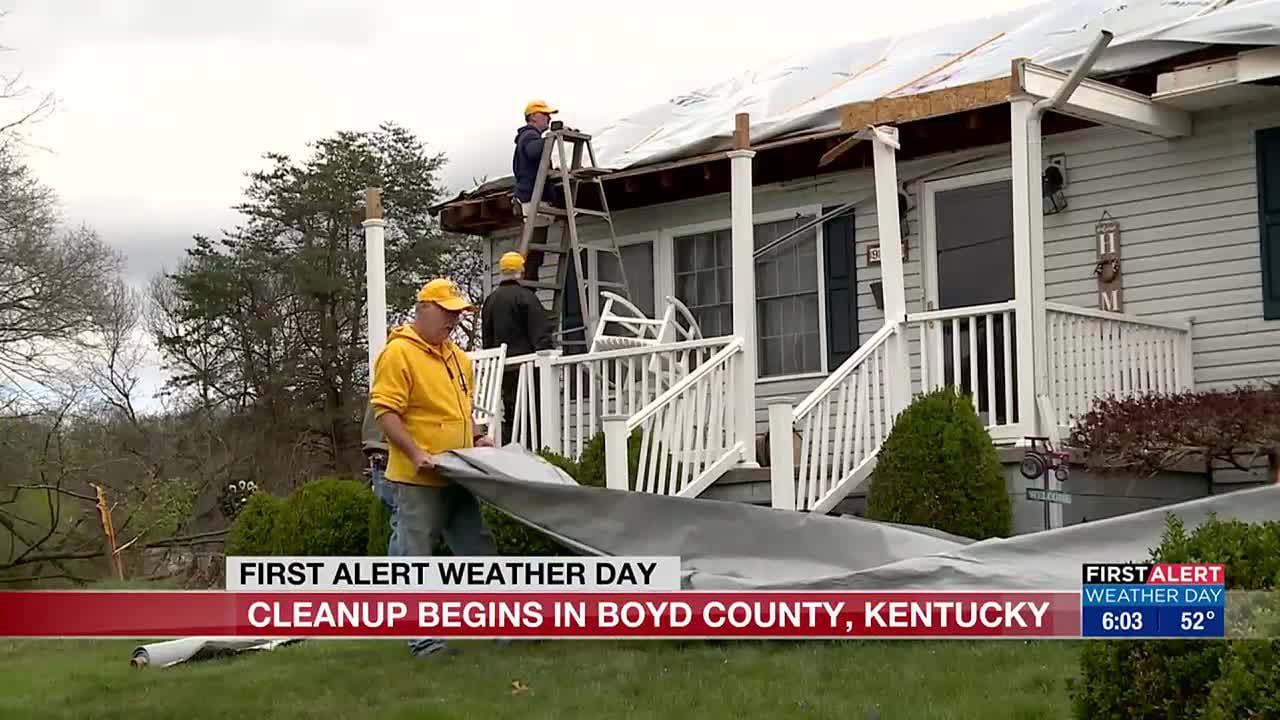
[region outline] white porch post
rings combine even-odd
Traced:
[[[368,351],[370,386],[372,386],[374,366],[378,357],[385,346],[387,334],[385,276],[385,224],[381,202],[381,188],[366,188],[366,219],[362,224],[365,235],[367,301]]]
[[[536,433],[530,433],[541,444],[532,449],[548,448],[552,452],[566,456],[570,455],[570,450],[565,441],[560,422],[561,418],[562,387],[560,382],[561,376],[558,368],[552,364],[553,360],[563,354],[561,350],[537,351],[532,376],[536,375],[539,379],[537,413],[529,413],[533,421],[537,423]],[[532,402],[535,395],[534,389],[530,388],[528,394],[528,402]]]
[[[626,415],[608,415],[601,420],[604,437],[605,453],[606,487],[610,489],[623,490],[631,490],[629,480],[627,419]]]
[[[1033,97],[1021,95],[1011,98],[1011,155],[1014,238],[1017,368],[1019,419],[1025,435],[1055,437],[1058,428],[1045,424],[1052,419],[1042,420],[1039,398],[1048,396],[1047,313],[1045,292],[1043,203],[1041,189],[1042,161],[1040,120],[1042,113]],[[1061,527],[1063,523],[1062,505],[1050,502],[1047,509],[1048,529]],[[1051,472],[1046,479],[1047,488],[1062,491],[1062,485]]]
[[[757,358],[753,202],[752,159],[756,153],[749,149],[749,116],[744,112],[736,116],[734,139],[734,150],[728,153],[731,165],[731,198],[732,316],[734,334],[744,339],[742,358],[743,372],[739,372],[735,401],[742,410],[738,413],[736,433],[743,446],[741,465],[757,467],[755,436],[755,385],[758,372]]]
[[[1042,228],[1043,223],[1039,176],[1032,174],[1031,148],[1029,143],[1030,119],[1034,114],[1034,98],[1026,95],[1010,98],[1012,199],[1015,303],[1015,325],[1014,339],[1017,357],[1016,369],[1018,421],[1024,435],[1040,435],[1036,399],[1037,387],[1035,327],[1036,317],[1035,266],[1032,247],[1032,226],[1037,215]]]
[[[891,372],[888,385],[890,414],[895,417],[908,407],[911,397],[911,379],[909,369],[909,352],[906,341],[907,337],[901,329],[906,316],[905,283],[896,170],[896,151],[899,147],[897,129],[892,127],[874,127],[871,131],[877,216],[881,262],[881,278],[883,291],[884,313],[886,322],[899,324],[899,331],[888,340],[886,351],[889,369],[908,368],[908,372]]]
[[[770,401],[768,409],[769,429],[769,449],[771,492],[771,506],[775,509],[795,510],[797,506],[796,501],[796,479],[794,457],[793,426],[793,406],[790,398],[775,398]]]

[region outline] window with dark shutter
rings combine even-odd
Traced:
[[[827,303],[828,371],[833,371],[854,353],[859,346],[855,236],[854,212],[850,210],[825,222],[823,227],[825,280]],[[832,208],[824,208],[823,213],[829,212]]]
[[[1259,208],[1259,229],[1264,318],[1268,320],[1280,319],[1280,127],[1257,131],[1255,140],[1257,149],[1257,192]]]

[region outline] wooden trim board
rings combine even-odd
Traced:
[[[841,127],[846,130],[860,130],[870,125],[900,123],[947,115],[1005,103],[1016,90],[1012,75],[923,93],[898,97],[883,97],[876,100],[848,104],[840,107]]]

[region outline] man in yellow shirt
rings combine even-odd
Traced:
[[[463,312],[474,308],[459,292],[456,285],[447,279],[433,279],[418,292],[415,321],[393,329],[375,365],[370,401],[374,416],[389,442],[386,476],[394,493],[391,552],[405,556],[430,556],[436,537],[442,537],[456,556],[496,556],[496,546],[483,521],[478,501],[467,489],[440,476],[434,468],[433,455],[464,448],[492,445],[490,440],[475,431],[472,419],[473,368],[469,358],[450,338]],[[430,638],[410,641],[411,653],[421,656],[453,652],[441,639]]]

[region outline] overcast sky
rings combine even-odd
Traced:
[[[237,222],[229,207],[238,202],[247,171],[263,167],[263,152],[303,153],[305,142],[343,130],[373,129],[384,119],[401,123],[450,159],[443,176],[450,195],[509,172],[512,141],[525,101],[540,97],[559,107],[566,122],[585,129],[795,52],[904,32],[1029,4],[1028,0],[909,0],[897,3],[801,0],[761,3],[758,11],[746,2],[652,0],[642,3],[435,2],[415,0],[1,0],[0,44],[11,50],[0,57],[7,73],[20,70],[33,88],[57,94],[58,112],[35,128],[32,138],[46,149],[29,158],[42,179],[59,193],[68,223],[87,223],[128,256],[130,280],[140,283],[181,256],[193,233],[213,235]],[[544,29],[550,17],[558,24],[554,34]]]

